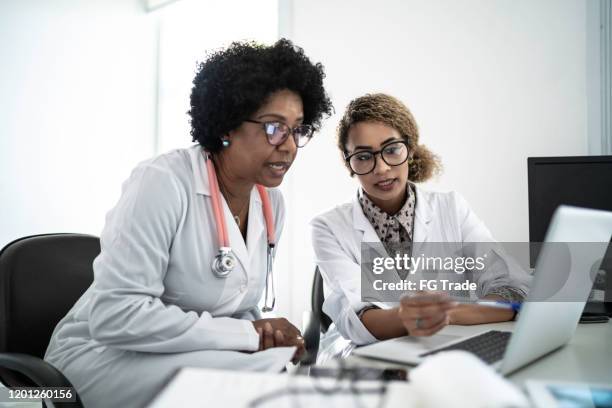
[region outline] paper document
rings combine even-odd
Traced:
[[[400,382],[388,382],[384,393],[380,392],[384,388],[379,381],[362,381],[350,383],[347,379],[339,382],[331,378],[317,378],[284,374],[275,374],[193,368],[184,368],[152,403],[148,408],[205,407],[308,407],[403,407],[414,406],[414,401],[409,383]]]

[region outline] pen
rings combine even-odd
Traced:
[[[520,311],[522,302],[511,301],[497,300],[470,300],[466,298],[456,297],[451,297],[453,301],[464,304],[482,305],[481,306],[498,308],[512,310],[516,312]]]
[[[519,312],[522,304],[521,302],[505,301],[482,300],[474,302],[475,304],[483,306],[490,307],[508,309],[515,312]]]

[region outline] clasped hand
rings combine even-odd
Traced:
[[[252,322],[259,336],[260,341],[258,351],[274,347],[288,347],[295,346],[297,349],[292,360],[295,365],[305,353],[305,343],[300,331],[285,318],[272,318],[256,320]]]

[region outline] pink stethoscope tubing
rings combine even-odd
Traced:
[[[231,249],[229,242],[229,237],[221,199],[221,195],[217,177],[210,153],[206,152],[205,158],[211,193],[213,211],[217,228],[217,233],[219,248],[219,252],[213,263],[213,274],[220,278],[226,278],[234,268],[236,261]],[[264,186],[257,184],[256,186],[262,202],[264,218],[265,219],[268,245],[265,295],[263,311],[265,312],[273,310],[275,300],[272,268],[275,243],[275,233],[274,222],[271,203],[267,191]],[[272,289],[270,298],[269,285]]]

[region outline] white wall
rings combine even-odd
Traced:
[[[587,81],[586,85],[587,89],[587,107],[588,151],[590,155],[608,154],[603,152],[602,117],[602,93],[603,89],[602,84],[602,70],[603,66],[601,53],[604,51],[602,41],[603,34],[601,25],[602,11],[601,9],[603,4],[598,0],[588,0],[586,10],[587,27],[586,31]]]
[[[0,247],[18,237],[30,234],[53,232],[84,232],[99,235],[103,225],[105,213],[113,207],[119,195],[121,182],[125,180],[136,163],[152,155],[153,151],[155,46],[154,17],[146,13],[141,0],[14,0],[0,2],[0,166]]]
[[[334,143],[334,128],[348,100],[368,92],[389,92],[409,104],[419,124],[423,141],[442,157],[447,172],[429,187],[461,191],[499,240],[527,240],[526,157],[541,155],[574,155],[587,153],[586,4],[584,0],[384,0],[379,2],[360,0],[281,0],[280,27],[316,61],[323,61],[327,74],[326,84],[338,112],[302,152],[284,184],[289,213],[277,263],[279,313],[298,323],[308,303],[313,264],[307,220],[327,208],[350,198],[357,187],[342,167]],[[141,0],[15,0],[0,2],[0,238],[0,246],[21,235],[57,231],[75,231],[99,234],[104,224],[104,214],[114,206],[122,182],[137,162],[155,153],[156,47],[155,21],[160,13],[146,14]]]
[[[338,113],[326,122],[322,132],[301,152],[288,180],[284,185],[290,212],[282,245],[290,249],[278,271],[285,308],[294,321],[299,321],[302,309],[308,308],[313,262],[306,220],[330,206],[347,200],[356,190],[356,183],[350,179],[340,162],[334,143],[334,133],[339,117],[350,100],[367,92],[387,92],[403,100],[411,109],[420,127],[421,141],[442,157],[445,174],[428,188],[445,190],[454,189],[463,194],[500,241],[528,241],[527,173],[526,160],[527,156],[578,155],[587,154],[586,117],[586,8],[584,0],[434,0],[337,1],[311,0],[290,2],[288,8],[292,20],[285,32],[315,60],[324,62],[327,74],[326,85]]]

